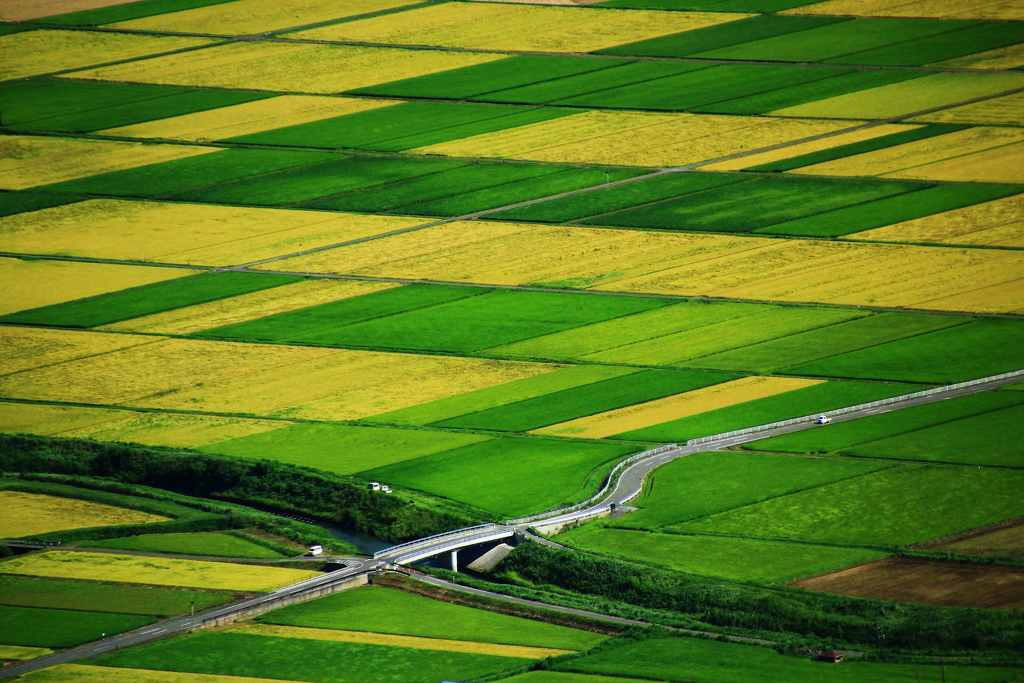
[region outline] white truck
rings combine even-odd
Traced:
[[[816,424],[825,425],[831,423],[831,418],[825,415],[819,415],[816,420]]]

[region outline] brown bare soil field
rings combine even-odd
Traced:
[[[1013,524],[994,529],[957,535],[956,537],[922,545],[924,549],[974,555],[991,555],[1024,559],[1024,519]]]
[[[791,584],[799,588],[865,598],[941,606],[976,607],[999,609],[1024,609],[1024,567],[1019,567],[922,560],[906,558],[888,558],[849,569]]]

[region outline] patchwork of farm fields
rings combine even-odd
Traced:
[[[296,559],[314,542],[341,556],[356,549],[300,518],[397,541],[574,506],[603,489],[618,462],[648,449],[1024,369],[1024,12],[1012,2],[911,0],[370,0],[10,0],[0,7],[0,415],[0,534],[19,554],[0,546],[0,667],[314,577],[324,558]],[[778,648],[691,638],[476,596],[397,577],[266,613],[253,623],[183,635],[27,674],[25,681],[192,683],[495,680],[547,683],[939,680],[934,654],[950,654],[951,681],[1020,680],[1024,393],[1021,382],[874,413],[671,460],[646,475],[639,494],[608,517],[552,532],[565,549],[526,543],[473,581],[504,582],[501,592],[678,628],[759,639]],[[830,668],[800,660],[809,647],[879,652],[887,655]],[[63,545],[27,549],[26,538]]]

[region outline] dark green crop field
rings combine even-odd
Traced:
[[[27,607],[0,605],[0,644],[55,648],[66,648],[101,639],[104,635],[112,635],[144,626],[158,621],[153,617],[140,615]]]
[[[251,559],[285,559],[285,555],[233,535],[221,533],[186,533],[174,534],[144,535],[82,543],[84,547],[107,548],[152,553],[161,553]]]

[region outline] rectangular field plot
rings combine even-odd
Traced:
[[[603,483],[602,476],[613,464],[640,448],[609,443],[558,441],[522,438],[496,439],[366,472],[364,476],[449,498],[502,515],[515,516],[556,508],[563,504],[583,500],[597,491]]]
[[[922,77],[838,95],[794,106],[786,106],[770,112],[777,115],[868,119],[881,119],[921,112],[1015,89],[1024,86],[1024,74],[1002,73],[939,73]]]
[[[669,421],[653,426],[618,434],[615,438],[680,443],[691,438],[706,436],[797,417],[894,396],[917,390],[919,386],[884,383],[865,383],[834,381],[802,388],[776,395]]]
[[[7,295],[0,304],[0,313],[5,313],[48,306],[78,299],[179,278],[183,275],[198,274],[196,270],[142,266],[120,265],[109,263],[78,263],[74,261],[53,261],[0,258],[0,284]]]
[[[202,449],[207,452],[250,458],[267,459],[343,474],[351,474],[433,454],[488,440],[486,436],[470,434],[325,424],[298,424],[268,433],[225,441]]]
[[[181,307],[297,282],[299,278],[295,276],[265,275],[239,272],[206,273],[60,304],[1,317],[0,322],[23,324],[76,327],[92,327]]]
[[[1022,230],[1021,212],[1024,208],[1024,197],[1016,195],[894,224],[854,234],[855,239],[928,243],[1003,246],[1021,246]],[[948,187],[965,187],[961,186],[943,186]]]
[[[1003,557],[1011,557],[1017,559],[1024,557],[1024,524],[1016,523],[977,533],[965,534],[950,540],[927,544],[925,548],[929,550],[943,551],[973,555],[989,555]]]
[[[356,113],[379,108],[395,106],[393,101],[300,95],[281,95],[239,104],[175,116],[162,116],[157,119],[131,125],[123,125],[102,130],[103,134],[130,137],[172,139],[197,142],[228,139]],[[159,86],[161,90],[170,89],[166,86]],[[157,87],[136,85],[128,87]]]
[[[371,586],[336,594],[323,599],[273,611],[259,618],[261,623],[324,629],[339,629],[455,640],[579,650],[587,649],[607,639],[602,635],[454,604],[399,590]]]
[[[1024,515],[1024,503],[1017,494],[1024,483],[1024,474],[1016,471],[907,465],[807,490],[679,525],[680,530],[717,532],[730,534],[881,545],[905,545],[921,542]]]
[[[1024,367],[1024,358],[1019,340],[1024,334],[1024,328],[1014,320],[996,319],[980,319],[970,323],[790,367],[786,371],[798,374],[854,378],[881,378],[923,382],[952,383],[1006,372]]]
[[[900,0],[827,0],[796,9],[793,13],[814,15],[821,14],[832,14],[864,16],[915,17],[926,17],[943,18],[952,17],[972,19],[999,20],[1020,20],[1024,17],[1019,8],[1012,5],[999,4],[993,5],[985,0],[973,0],[962,5],[951,6],[941,0],[914,0],[906,4]]]
[[[655,470],[640,497],[634,502],[640,509],[612,522],[611,526],[644,529],[655,529],[745,506],[787,494],[862,475],[883,468],[883,464],[850,460],[788,457],[760,453],[708,452],[677,459]]]
[[[630,643],[558,665],[558,670],[610,675],[591,678],[572,674],[529,673],[509,678],[509,683],[587,683],[591,680],[602,683],[620,680],[620,676],[644,676],[646,680],[660,680],[684,683],[748,683],[766,679],[807,683],[823,683],[836,680],[839,674],[850,683],[872,683],[883,680],[893,683],[916,683],[918,677],[936,679],[940,674],[936,665],[902,664],[846,661],[842,672],[832,672],[819,662],[781,655],[767,648],[686,637],[675,637]],[[947,675],[969,683],[995,683],[1018,676],[1021,669],[1013,668],[955,666],[946,668]]]
[[[646,370],[639,372],[498,407],[487,409],[438,422],[435,426],[505,431],[526,431],[566,421],[713,385],[736,378],[736,375],[677,370]]]
[[[356,0],[347,2],[343,8],[335,6],[325,6],[315,1],[305,0],[283,4],[269,0],[239,0],[225,6],[218,3],[205,3],[201,6],[115,23],[112,27],[140,30],[237,35],[261,33],[382,11],[413,3],[408,0]]]
[[[394,411],[371,416],[366,421],[396,424],[423,425],[487,409],[505,405],[633,373],[640,371],[634,368],[594,365],[567,366],[550,372],[496,386]]]
[[[603,554],[635,561],[639,560],[675,570],[739,580],[780,581],[832,571],[880,558],[883,553],[861,549],[707,536],[695,536],[614,529],[598,528],[588,532],[572,533],[566,536],[575,546]]]
[[[769,372],[780,368],[829,357],[843,353],[966,323],[970,318],[934,315],[919,315],[896,313],[881,313],[873,316],[852,320],[735,349],[689,361],[686,365],[711,369]]]
[[[169,589],[151,586],[138,586],[52,579],[11,575],[2,575],[0,579],[0,605],[78,610],[88,612],[112,611],[121,614],[134,614],[167,617],[189,612],[192,602],[200,611],[228,601],[232,597],[231,593],[199,590]]]
[[[5,359],[35,369],[0,378],[4,396],[82,403],[136,405],[145,407],[332,420],[357,419],[492,386],[554,370],[558,366],[479,359],[181,339],[163,339],[97,356],[83,357],[96,345],[92,336],[77,331],[32,329],[19,330],[19,348],[8,349]],[[59,349],[57,364],[38,367],[54,347]]]
[[[0,36],[0,80],[11,80],[30,76],[82,68],[98,64],[203,46],[213,43],[213,39],[178,36],[159,36],[42,29]]]
[[[711,302],[681,302],[648,311],[585,326],[487,350],[496,355],[530,358],[573,359],[657,338],[752,315],[765,310],[761,305]],[[651,355],[645,362],[653,360]]]
[[[861,180],[834,181],[826,179],[765,176],[702,191],[676,199],[671,199],[636,208],[584,219],[581,223],[594,225],[722,232],[750,232],[796,219],[903,194],[924,187],[916,184]]]
[[[585,438],[602,438],[725,407],[780,394],[813,385],[821,381],[796,378],[753,377],[739,379],[626,407],[555,424],[535,431],[537,433]]]
[[[350,91],[354,94],[418,98],[466,99],[492,92],[549,82],[593,72],[603,71],[629,62],[625,60],[598,60],[565,56],[516,55],[483,64],[454,69],[445,72],[382,84]],[[520,100],[507,100],[515,103]]]
[[[69,26],[97,26],[105,24],[156,15],[174,11],[228,2],[233,0],[138,0],[132,1],[88,0],[84,2],[80,1],[49,3],[44,7],[40,7],[38,3],[31,2],[35,9],[32,14],[39,15],[41,10],[46,14],[35,21],[35,23]]]
[[[82,528],[148,524],[168,521],[169,518],[141,511],[81,500],[8,490],[0,492],[0,533],[6,538],[33,537],[57,531]]]
[[[294,680],[310,680],[311,662],[315,662],[315,680],[342,683],[387,683],[400,680],[412,683],[434,683],[441,676],[455,680],[467,680],[528,664],[529,659],[380,645],[257,635],[237,632],[195,634],[172,640],[150,644],[106,657],[100,663],[104,666],[179,671],[229,676]],[[261,653],[259,657],[252,657],[253,650]]]
[[[327,26],[289,34],[293,37],[320,40],[420,45],[499,50],[558,52],[589,52],[665,34],[691,30],[738,19],[744,15],[720,13],[662,13],[639,10],[627,11],[618,10],[481,3],[477,5],[458,6],[444,5],[415,9],[402,13]]]
[[[845,126],[837,122],[800,119],[751,118],[728,116],[665,114],[641,112],[588,111],[555,119],[415,148],[413,152],[460,157],[499,157],[562,163],[597,163],[654,167],[672,167],[725,156],[757,147],[778,144],[805,137],[836,131]]]
[[[14,106],[4,107],[12,111],[5,114],[5,125],[21,129],[72,132],[86,132],[134,124],[265,99],[270,95],[260,93],[204,90],[136,84],[115,84],[75,81],[55,79],[46,81],[22,81],[0,86],[0,97]]]
[[[65,195],[24,191],[19,192],[4,191],[0,193],[0,217],[10,216],[68,204],[79,201],[83,198],[76,195]]]
[[[113,172],[199,156],[221,151],[212,147],[194,147],[155,144],[149,145],[133,142],[40,136],[4,136],[4,158],[0,160],[0,188],[17,190],[55,184]]]
[[[975,465],[989,465],[1020,468],[1024,463],[1024,407],[1017,405],[973,416],[851,447],[845,450],[850,454],[858,456],[961,463]]]
[[[1002,96],[923,115],[912,119],[913,122],[954,125],[969,124],[1003,126],[1019,126],[1024,125],[1024,117],[1021,113],[1021,104],[1024,99],[1024,93],[1016,93],[1010,95]]]
[[[61,551],[49,551],[45,553],[16,558],[0,564],[0,573],[51,578],[91,580],[236,591],[267,592],[318,575],[317,572],[284,568],[167,558],[139,557],[101,553]]]
[[[529,124],[573,114],[572,110],[546,109],[527,109],[512,106],[466,103],[426,102],[404,102],[365,111],[229,138],[234,142],[333,149],[346,148],[391,151],[399,151]]]
[[[101,258],[228,266],[254,262],[266,258],[329,245],[413,226],[423,222],[414,218],[326,214],[321,212],[215,206],[192,204],[95,199],[0,219],[0,249],[14,253],[67,255]]]
[[[113,635],[148,625],[157,621],[155,617],[140,615],[24,607],[0,605],[0,644],[9,645],[54,648],[67,648],[103,638],[102,634]]]
[[[402,349],[448,351],[471,353],[487,348],[631,314],[665,305],[665,301],[609,297],[592,297],[579,295],[508,290],[495,290],[476,296],[463,297],[458,300],[316,332],[290,337],[292,341],[331,345]]]
[[[284,554],[230,534],[222,533],[179,533],[175,534],[156,534],[83,542],[82,547],[124,550],[137,552],[247,559],[267,559],[272,560],[287,559],[289,555]],[[301,554],[297,550],[291,556]]]
[[[332,94],[392,81],[503,59],[501,54],[413,50],[331,45],[271,42],[232,42],[210,48],[76,72],[76,79],[261,90],[295,94]]]
[[[935,214],[1018,193],[1021,188],[1005,185],[958,184],[933,186],[878,200],[779,223],[759,229],[753,232],[783,235],[838,236],[878,228]],[[895,241],[911,241],[903,238]]]
[[[1002,414],[1001,409],[1024,402],[1024,397],[1017,392],[989,391],[902,409],[886,413],[833,424],[824,427],[757,441],[747,445],[749,449],[798,453],[822,453],[838,451],[849,454],[857,453],[863,449],[870,449],[873,442],[902,434],[913,434],[935,425],[956,424],[963,418],[997,411],[993,415]],[[932,453],[958,453],[955,446],[947,449],[943,442],[936,441],[931,444]],[[1000,429],[1001,438],[1006,434],[1005,429]],[[984,452],[979,447],[977,454],[984,456]]]
[[[799,582],[792,585],[811,590],[870,599],[952,607],[968,607],[994,609],[1020,609],[1024,604],[1024,571],[1021,567],[919,560],[908,558],[892,558]]]
[[[146,332],[165,334],[190,334],[267,317],[278,314],[384,290],[400,286],[395,283],[363,281],[323,279],[305,279],[300,282],[155,314],[103,326],[99,329],[111,331]]]

